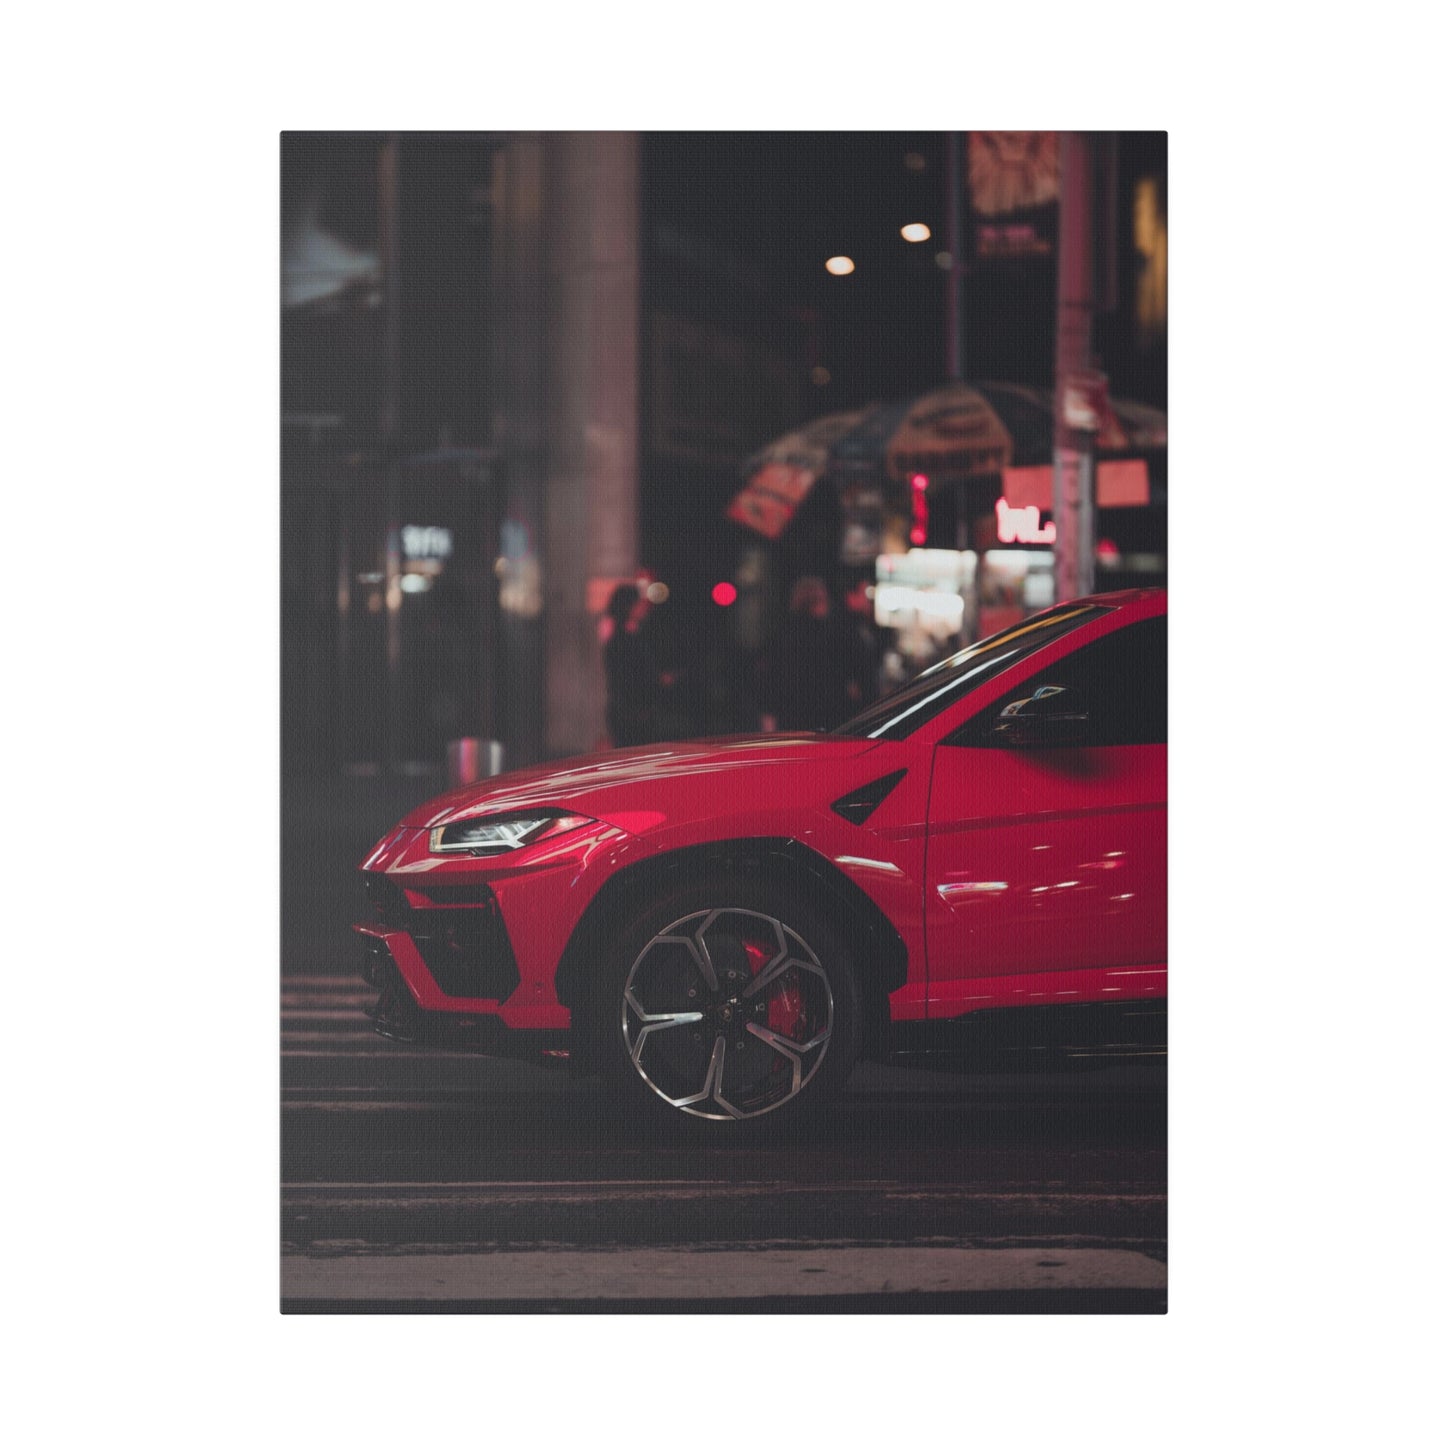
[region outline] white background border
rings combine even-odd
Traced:
[[[752,1431],[836,1427],[850,1439],[891,1439],[919,1428],[1089,1440],[1181,1428],[1265,1438],[1411,1438],[1427,1370],[1410,1308],[1438,1304],[1432,1121],[1421,1121],[1438,999],[1438,635],[1414,641],[1440,531],[1439,464],[1429,439],[1439,368],[1423,354],[1441,330],[1434,171],[1419,140],[1437,129],[1426,44],[1380,5],[1333,33],[1319,15],[1256,6],[800,7],[739,3],[723,7],[254,6],[241,11],[158,5],[32,11],[11,23],[7,235],[11,558],[7,871],[13,890],[9,1039],[11,1320],[25,1339],[13,1376],[58,1439],[134,1425],[151,1438],[397,1439],[452,1427],[549,1439],[622,1428],[691,1441],[738,1438],[689,1367],[684,1340],[728,1340],[757,1391]],[[509,1318],[281,1318],[277,1312],[278,133],[285,128],[752,128],[1164,128],[1170,130],[1173,953],[1170,1314],[1166,1319],[805,1317],[764,1321]]]

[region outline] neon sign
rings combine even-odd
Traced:
[[[927,541],[929,515],[927,497],[928,477],[924,474],[918,473],[911,476],[912,500],[912,526],[909,534],[910,542],[916,547],[922,547]]]
[[[401,530],[403,554],[408,560],[424,558],[444,559],[450,557],[453,550],[453,535],[450,529],[439,526],[406,525]]]
[[[1057,533],[1054,521],[1042,523],[1040,509],[1034,505],[1017,508],[1010,507],[1001,496],[995,506],[997,521],[998,539],[1000,543],[1021,543],[1050,545],[1055,542]]]

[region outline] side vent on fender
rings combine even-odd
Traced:
[[[831,804],[832,811],[851,823],[858,824],[865,822],[905,775],[908,769],[900,769],[862,786],[842,796]]]

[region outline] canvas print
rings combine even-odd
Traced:
[[[280,1306],[284,1313],[1148,1313],[1167,1310],[1167,137],[1161,132],[481,132],[285,132],[280,138],[282,836]]]

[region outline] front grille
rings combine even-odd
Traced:
[[[404,891],[389,879],[379,874],[367,874],[364,880],[366,896],[376,920],[393,926],[406,928],[411,911]]]
[[[378,920],[408,933],[441,991],[453,998],[504,1000],[519,986],[520,978],[512,946],[494,894],[485,884],[452,885],[429,884],[426,893],[415,894],[426,906],[413,906],[405,891],[390,880],[373,874],[366,879],[367,894]]]
[[[417,908],[440,907],[485,906],[493,900],[492,890],[485,884],[434,884],[422,889],[412,888],[409,893]]]

